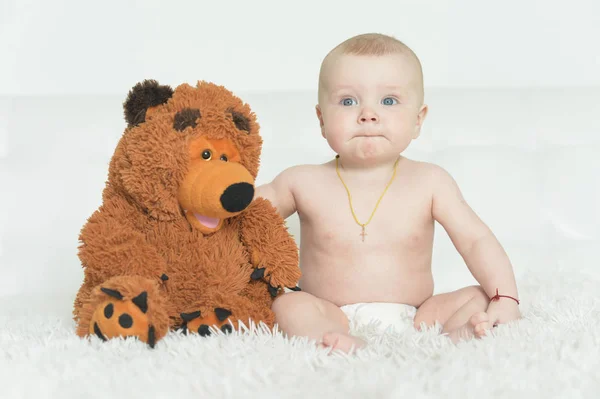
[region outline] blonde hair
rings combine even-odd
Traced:
[[[323,60],[319,71],[318,94],[318,98],[321,99],[322,92],[324,89],[324,81],[323,77],[325,68],[329,61],[339,55],[364,55],[381,56],[391,54],[402,54],[407,56],[415,62],[419,81],[418,86],[418,92],[420,104],[422,104],[424,96],[423,79],[423,75],[421,63],[416,54],[404,43],[392,36],[376,33],[367,33],[352,37],[339,44],[328,53]]]

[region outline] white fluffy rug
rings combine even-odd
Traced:
[[[434,329],[424,332],[410,331],[401,335],[374,336],[368,326],[361,332],[369,338],[369,347],[349,356],[317,349],[305,339],[285,339],[280,333],[254,327],[251,331],[235,332],[233,336],[215,335],[205,338],[171,333],[152,350],[136,340],[113,340],[103,344],[96,337],[84,341],[76,337],[70,315],[71,298],[23,302],[19,303],[15,298],[2,298],[0,305],[0,398],[209,398],[314,398],[318,397],[363,398],[530,398],[600,398],[600,280],[589,273],[557,272],[548,275],[527,275],[518,282],[524,319],[513,324],[500,326],[493,336],[454,345]]]

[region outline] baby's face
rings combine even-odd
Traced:
[[[323,135],[332,149],[341,156],[365,163],[394,159],[407,148],[411,140],[417,138],[428,107],[423,106],[419,86],[421,82],[417,67],[412,59],[400,54],[381,56],[340,55],[323,70],[323,88],[317,111]]]

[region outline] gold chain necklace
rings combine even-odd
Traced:
[[[386,186],[383,192],[379,198],[367,222],[365,223],[360,223],[355,213],[353,208],[351,195],[349,190],[347,186],[341,176],[339,170],[339,155],[336,155],[335,159],[336,165],[336,172],[346,191],[348,196],[350,207],[351,212],[354,219],[356,223],[360,226],[362,230],[361,235],[363,243],[367,234],[365,231],[366,227],[371,221],[381,201],[388,189],[392,183],[396,175],[396,168],[399,158],[394,162],[393,174],[390,180]]]

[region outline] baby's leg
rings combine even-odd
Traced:
[[[425,323],[428,327],[434,324],[436,321],[443,325],[443,333],[447,333],[449,337],[454,343],[474,337],[480,338],[485,333],[476,329],[480,324],[488,321],[488,317],[485,311],[489,303],[489,299],[481,286],[471,286],[452,292],[436,295],[430,298],[420,306],[415,317],[415,328],[420,329],[421,323]]]
[[[321,346],[330,347],[347,352],[365,345],[363,340],[349,335],[349,322],[344,313],[335,304],[304,292],[291,292],[278,297],[271,306],[275,314],[276,322],[284,333],[289,336],[303,336],[315,340]]]

